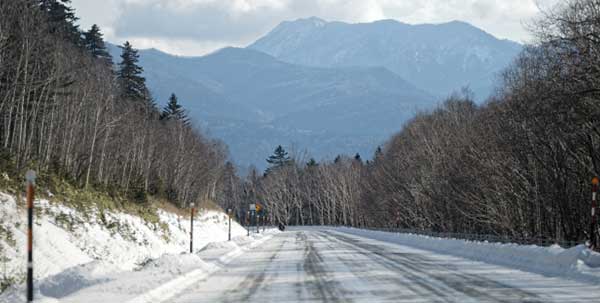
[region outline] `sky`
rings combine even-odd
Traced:
[[[433,23],[441,23],[456,20],[468,22],[499,38],[525,43],[532,40],[526,26],[541,12],[560,0],[100,0],[72,0],[72,5],[80,19],[79,23],[83,29],[87,29],[93,24],[98,24],[103,32],[107,41],[119,44],[129,40],[137,49],[154,48],[176,55],[197,56],[206,54],[226,46],[244,47],[266,34],[278,24],[283,21],[314,16],[330,21],[341,21],[350,23],[369,22],[384,19],[392,19],[410,24]]]

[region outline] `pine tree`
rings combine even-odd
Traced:
[[[279,168],[288,165],[292,163],[292,161],[288,154],[280,144],[274,151],[274,155],[269,156],[269,158],[265,160],[270,164],[270,168],[266,171],[268,171],[274,168]]]
[[[162,111],[160,119],[163,120],[174,120],[179,121],[187,125],[189,124],[189,120],[182,106],[178,103],[178,99],[176,95],[172,93],[167,104]]]
[[[307,162],[306,166],[307,164],[307,167],[317,167],[319,165],[314,158],[312,158]]]
[[[50,26],[49,31],[53,34],[58,33],[64,35],[68,40],[81,47],[83,43],[81,32],[76,24],[78,19],[75,15],[73,8],[70,7],[71,0],[39,0],[39,6],[41,10],[47,13],[49,24]]]
[[[117,76],[121,91],[121,97],[125,99],[137,101],[149,101],[149,94],[145,82],[145,78],[141,76],[143,69],[142,67],[138,65],[139,59],[138,50],[134,49],[132,45],[127,41],[121,46],[122,52],[121,57],[122,61],[119,65],[119,69]]]
[[[383,152],[381,146],[378,146],[375,152],[375,154],[373,160],[375,162],[376,162],[382,159],[383,155]]]
[[[93,57],[100,59],[108,65],[112,67],[112,58],[107,49],[105,43],[103,39],[103,35],[101,32],[99,27],[95,24],[90,28],[90,30],[84,33],[84,44]]]

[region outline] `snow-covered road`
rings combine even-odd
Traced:
[[[425,251],[330,230],[298,230],[278,234],[265,243],[235,259],[223,269],[188,288],[170,301],[180,303],[219,302],[600,302],[600,286],[561,278],[553,278],[503,267]]]

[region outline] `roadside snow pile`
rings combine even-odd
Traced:
[[[205,262],[199,256],[195,254],[182,253],[178,255],[164,255],[157,259],[151,260],[145,264],[139,269],[136,271],[159,271],[173,275],[178,275],[186,272],[193,268],[201,267],[207,270],[210,266]]]
[[[558,276],[584,280],[600,284],[600,254],[589,250],[583,244],[569,249],[564,249],[559,246],[543,247],[532,245],[526,245],[480,242],[452,239],[445,239],[419,235],[357,229],[353,228],[339,227],[330,229],[378,240],[461,257],[493,264],[500,265],[551,276]]]
[[[60,298],[86,287],[93,285],[107,282],[111,280],[110,275],[118,271],[113,265],[97,261],[94,261],[89,263],[73,267],[41,280],[39,287],[39,293],[46,297]]]
[[[146,274],[135,280],[136,285],[139,285],[141,280],[148,290],[132,298],[125,297],[132,293],[122,294],[126,296],[116,297],[111,292],[111,300],[115,301],[131,303],[147,303],[168,302],[173,298],[186,289],[193,286],[199,281],[206,278],[215,272],[224,268],[230,262],[244,252],[257,246],[271,238],[273,233],[278,233],[274,230],[270,230],[265,233],[248,237],[249,241],[244,241],[245,244],[241,246],[235,243],[229,243],[226,245],[210,245],[199,253],[203,266],[186,272],[182,274],[172,276],[171,280],[165,281],[153,287],[148,287],[147,278],[154,276]],[[168,268],[175,265],[168,261],[157,268]],[[85,289],[80,295],[81,299],[89,297],[89,291]],[[67,302],[79,302],[76,296]],[[186,266],[184,269],[195,268]],[[191,263],[190,266],[194,265],[199,266],[195,263]],[[211,260],[211,262],[203,262],[207,260]],[[100,303],[104,301],[98,301]]]
[[[190,220],[166,211],[159,210],[160,223],[153,224],[131,214],[96,210],[84,212],[42,199],[35,201],[34,252],[34,275],[41,294],[56,297],[60,297],[97,283],[105,283],[109,274],[132,271],[150,260],[158,259],[166,254],[177,255],[189,249],[189,238]],[[0,283],[22,285],[26,275],[26,228],[27,224],[25,210],[23,205],[18,206],[13,196],[0,192]],[[228,227],[228,217],[220,211],[201,211],[194,220],[194,247],[197,252],[210,242],[227,241]],[[22,293],[19,287],[13,287],[0,296],[0,302],[15,302],[8,293],[13,292]],[[231,232],[234,237],[246,235],[246,230],[234,221]],[[185,257],[177,262],[186,262]],[[193,262],[199,260],[187,260]]]

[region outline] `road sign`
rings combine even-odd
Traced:
[[[256,204],[252,203],[253,204],[249,204],[249,210],[252,211],[256,211]]]

